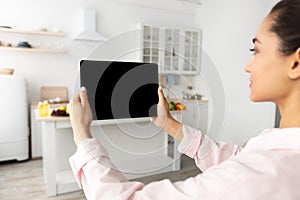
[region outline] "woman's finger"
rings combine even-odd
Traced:
[[[80,90],[80,92],[79,92],[81,104],[84,106],[88,104],[87,93],[87,91],[85,87],[81,87]]]
[[[161,87],[160,86],[158,90],[159,100],[159,104],[165,105],[164,104],[165,100],[166,101]]]
[[[80,102],[80,96],[78,92],[71,100],[72,104],[79,102]]]

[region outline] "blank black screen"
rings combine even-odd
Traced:
[[[157,93],[158,85],[158,68],[157,64],[151,63],[123,62],[111,61],[83,60],[80,63],[80,76],[81,86],[86,86],[88,93],[88,97],[93,115],[93,120],[115,119],[148,117],[157,116],[157,109],[158,97]]]

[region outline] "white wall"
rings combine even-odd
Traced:
[[[0,50],[0,67],[10,67],[15,68],[15,74],[25,76],[28,82],[29,88],[29,101],[38,100],[40,87],[44,85],[66,85],[69,89],[69,96],[73,96],[74,86],[78,73],[78,63],[81,58],[87,58],[89,53],[98,45],[94,43],[73,41],[73,39],[82,29],[82,9],[87,8],[95,8],[97,11],[97,30],[106,37],[110,39],[122,32],[136,28],[138,22],[161,23],[159,24],[193,26],[195,23],[195,7],[191,4],[173,0],[166,0],[162,2],[146,0],[141,1],[127,0],[116,0],[112,1],[98,0],[78,0],[74,1],[68,0],[64,1],[56,0],[41,1],[35,0],[30,0],[26,1],[18,0],[4,1],[2,0],[0,10],[0,25],[12,26],[17,29],[23,29],[28,30],[37,27],[44,27],[50,30],[57,28],[67,35],[63,38],[57,38],[27,35],[0,33],[0,40],[4,42],[10,42],[16,45],[19,41],[24,40],[28,41],[34,45],[38,44],[42,47],[46,47],[50,44],[51,48],[55,48],[63,44],[67,50],[67,54],[48,54],[8,51]]]
[[[251,55],[248,50],[253,46],[251,42],[262,20],[268,13],[277,0],[268,1],[254,0],[229,0],[225,1],[212,0],[208,1],[204,1],[197,11],[197,25],[203,29],[203,47],[206,52],[214,63],[222,79],[225,92],[225,99],[226,111],[224,127],[219,139],[226,141],[242,144],[252,137],[260,133],[261,129],[274,127],[274,113],[275,109],[273,104],[269,103],[261,103],[255,104],[250,102],[249,97],[249,75],[243,69]],[[208,63],[203,62],[202,68],[209,67],[215,67]],[[216,110],[214,114],[218,113]]]
[[[162,1],[156,0],[115,0],[111,1],[87,0],[66,1],[52,0],[45,1],[31,0],[24,1],[20,0],[2,1],[0,9],[0,25],[6,25],[21,29],[29,29],[37,27],[44,27],[50,30],[58,28],[67,35],[63,38],[56,38],[14,34],[0,33],[0,41],[16,43],[21,40],[27,40],[33,44],[39,43],[44,47],[51,43],[52,48],[63,44],[67,50],[67,54],[47,54],[9,51],[0,50],[0,67],[15,67],[15,74],[25,76],[29,85],[29,95],[30,101],[39,99],[39,90],[42,85],[66,85],[69,89],[69,95],[73,96],[74,86],[78,73],[78,61],[88,56],[91,51],[98,45],[94,43],[78,42],[72,40],[82,29],[82,18],[81,12],[83,8],[97,8],[97,30],[110,39],[122,32],[134,29],[139,21],[178,26],[198,27],[203,29],[203,46],[216,65],[218,71],[222,78],[226,96],[226,117],[221,139],[242,144],[250,137],[258,134],[264,127],[272,127],[274,115],[273,105],[267,104],[254,104],[249,101],[248,75],[242,70],[250,56],[248,50],[251,46],[251,40],[254,36],[259,24],[276,0],[269,1],[251,0],[237,0],[219,1],[215,0],[203,1],[202,5],[198,6],[174,0],[166,0]],[[199,91],[206,91],[200,88],[203,84],[199,77],[195,82]],[[204,62],[202,68],[207,67]]]

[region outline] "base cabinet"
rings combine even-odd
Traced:
[[[183,123],[192,127],[196,129],[200,130],[204,133],[207,133],[208,121],[208,101],[207,101],[187,100],[182,102],[187,106],[187,107],[186,111],[182,113],[182,121]]]
[[[108,152],[112,162],[129,180],[141,177],[167,172],[180,170],[180,155],[177,149],[178,143],[176,140],[172,146],[172,150],[170,151],[168,140],[168,135],[158,128],[149,119],[127,119],[117,123],[113,120],[109,120],[93,121],[91,128],[92,135],[101,142]],[[60,121],[62,120],[51,121],[43,120],[41,126],[42,126],[43,156],[43,170],[48,196],[54,196],[58,194],[79,190],[79,188],[72,173],[68,160],[71,155],[77,150],[73,140],[71,125],[69,120]]]
[[[31,122],[30,121],[31,127],[30,126],[31,138],[31,158],[38,158],[42,157],[43,152],[42,149],[42,133],[41,122],[37,121],[36,118],[37,116],[36,105],[32,105],[31,108],[31,118],[30,116]]]

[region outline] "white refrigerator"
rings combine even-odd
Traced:
[[[28,115],[27,84],[25,78],[19,76],[11,75],[0,75],[0,161],[11,160],[17,160],[19,161],[28,159],[29,155],[29,147],[28,140],[29,134]]]

